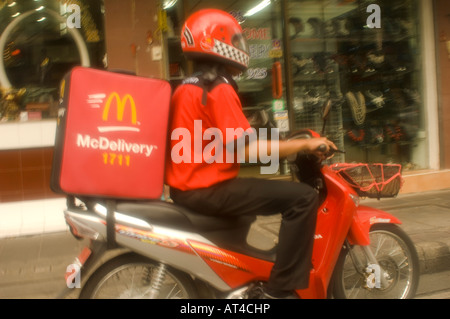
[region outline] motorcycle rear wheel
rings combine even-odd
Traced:
[[[133,254],[125,254],[112,259],[104,264],[92,274],[84,286],[80,294],[80,299],[188,299],[197,298],[196,289],[190,277],[183,273],[177,270],[165,265],[161,269],[161,265],[149,259],[139,255]],[[154,290],[155,285],[159,288]]]
[[[342,251],[335,268],[333,282],[333,297],[339,299],[410,299],[414,297],[418,286],[420,273],[418,256],[414,244],[406,233],[399,226],[392,224],[377,224],[372,227],[370,231],[370,247],[378,262],[382,269],[381,276],[384,276],[385,282],[377,289],[370,280],[375,278],[375,274],[370,273],[367,269],[370,265],[368,258],[360,246],[351,246],[352,254],[345,246]]]

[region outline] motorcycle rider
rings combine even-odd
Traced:
[[[198,213],[218,216],[265,215],[282,214],[276,260],[268,283],[263,286],[256,298],[294,298],[294,290],[308,287],[318,203],[317,191],[307,185],[302,183],[252,178],[238,178],[239,161],[217,160],[219,155],[225,157],[230,151],[230,145],[236,148],[237,140],[246,136],[237,134],[231,137],[225,134],[227,128],[248,130],[250,126],[242,110],[242,106],[237,93],[237,86],[232,77],[246,70],[249,63],[248,47],[240,24],[228,13],[214,9],[205,9],[192,14],[186,21],[183,27],[181,37],[182,48],[185,55],[194,62],[196,72],[174,91],[171,108],[172,116],[170,128],[171,136],[170,155],[166,164],[166,182],[170,187],[170,194],[175,203],[189,208]],[[278,150],[280,158],[302,151],[314,154],[322,159],[328,150],[337,147],[325,137],[284,141],[258,139],[255,143],[246,142],[243,151],[246,159],[252,155],[251,150],[259,148],[264,142],[269,153]],[[211,127],[223,133],[220,146],[215,152],[213,161],[205,157],[203,150],[208,141],[195,141],[196,132],[206,133]],[[318,151],[321,144],[326,144],[326,151]],[[184,146],[181,150],[180,143]]]

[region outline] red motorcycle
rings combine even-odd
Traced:
[[[200,215],[176,204],[162,201],[116,201],[69,197],[65,218],[74,236],[91,239],[91,244],[83,250],[73,266],[68,268],[67,285],[73,287],[77,278],[83,281],[80,298],[148,298],[171,299],[189,298],[252,299],[253,290],[268,279],[275,259],[276,247],[269,250],[262,250],[247,244],[248,232],[255,219],[251,217],[223,218]],[[396,194],[402,181],[398,167],[387,165],[372,166],[343,164],[323,165],[314,155],[298,154],[293,158],[289,159],[296,176],[301,181],[309,184],[318,191],[321,201],[317,216],[317,222],[309,288],[296,291],[300,298],[413,298],[419,282],[419,265],[417,253],[413,243],[406,233],[398,226],[401,222],[393,216],[383,211],[359,205],[359,195],[377,197]],[[105,253],[110,248],[124,248],[118,256],[103,263]],[[290,138],[309,138],[318,134],[308,129],[296,133]],[[365,170],[372,179],[370,183],[358,181]],[[383,182],[376,181],[374,168],[379,169]],[[392,168],[398,170],[393,174],[387,171]],[[93,266],[99,263],[103,264],[94,270]]]

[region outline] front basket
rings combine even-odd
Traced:
[[[378,198],[386,198],[395,197],[399,192],[403,183],[401,172],[402,167],[398,164],[365,164],[361,163],[355,164],[340,163],[332,165],[332,169],[336,171],[361,197]]]

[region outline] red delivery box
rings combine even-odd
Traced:
[[[161,197],[164,180],[164,166],[171,88],[167,81],[105,71],[82,67],[76,67],[62,80],[60,91],[61,96],[52,171],[51,188],[56,192],[68,194],[127,199],[152,199]]]

